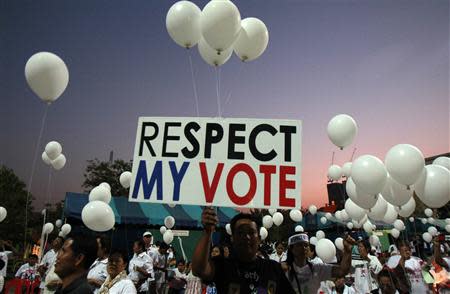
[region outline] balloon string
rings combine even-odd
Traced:
[[[231,99],[233,91],[233,88],[231,88],[223,105],[223,111],[222,109],[223,113],[226,106],[227,106]],[[237,81],[238,83],[242,71],[244,67],[244,63],[243,61],[240,65],[239,69],[234,82],[233,84],[237,84]]]
[[[47,201],[44,205],[48,203],[50,203],[51,197],[51,181],[52,169],[53,168],[49,167],[49,172],[47,188]]]
[[[332,154],[331,165],[335,164],[334,163],[335,151],[334,153],[334,150]]]
[[[198,95],[197,91],[196,82],[194,74],[193,64],[192,61],[191,52],[192,51],[188,50],[189,54],[188,56],[189,56],[190,69],[191,73],[192,84],[194,95],[196,111],[197,117],[199,117],[199,108]]]
[[[350,163],[352,161],[355,153],[357,149],[358,148],[354,148],[350,159]]]
[[[35,170],[38,153],[44,129],[48,111],[50,104],[47,104],[44,113],[42,120],[39,134],[35,149],[35,151],[32,165],[30,177],[28,183],[25,211],[25,218],[24,239],[24,248],[26,248],[27,237],[28,217],[28,212],[29,200],[31,189],[33,179],[33,175]]]
[[[221,117],[222,117],[220,102],[220,68],[216,66],[215,68],[216,74],[216,90],[217,98],[218,116]]]

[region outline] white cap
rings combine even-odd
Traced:
[[[301,234],[296,234],[288,238],[288,244],[289,246],[300,242],[309,242],[309,238],[307,234],[303,233],[299,233]]]

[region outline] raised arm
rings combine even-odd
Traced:
[[[347,235],[344,239],[344,247],[342,259],[340,265],[338,266],[333,267],[332,272],[332,277],[343,277],[349,273],[351,267],[352,253],[352,248],[355,243],[355,241],[351,236]]]
[[[192,260],[192,268],[193,274],[199,277],[203,280],[212,280],[215,274],[215,270],[213,265],[209,257],[210,257],[211,238],[216,226],[218,222],[218,218],[214,208],[210,207],[206,207],[203,211],[202,216],[202,223],[204,230],[202,235],[195,248]]]

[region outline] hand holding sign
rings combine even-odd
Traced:
[[[207,233],[211,233],[214,232],[215,228],[219,221],[215,209],[212,207],[205,207],[202,213],[202,224],[204,228]]]

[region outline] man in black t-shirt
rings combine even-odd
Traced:
[[[274,261],[270,260],[261,259],[257,257],[257,252],[261,241],[259,233],[260,227],[260,220],[249,214],[240,213],[233,218],[230,223],[232,233],[231,240],[233,250],[233,254],[227,260],[222,257],[210,259],[211,237],[214,230],[218,222],[217,215],[214,208],[206,207],[202,214],[202,223],[204,227],[204,231],[195,249],[192,262],[192,267],[193,273],[207,283],[215,283],[218,294],[245,294],[250,293],[291,294],[295,293],[281,268],[280,264]]]

